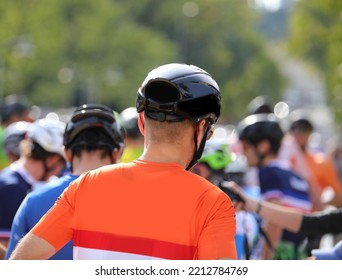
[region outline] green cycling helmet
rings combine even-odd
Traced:
[[[229,149],[228,144],[225,143],[214,138],[215,139],[211,139],[206,142],[202,156],[199,160],[198,162],[201,163],[206,163],[211,170],[216,171],[225,170],[223,169],[232,162],[231,154]]]

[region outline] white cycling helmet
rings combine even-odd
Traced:
[[[59,154],[63,158],[65,157],[64,153],[63,140],[64,133],[66,124],[58,120],[43,119],[39,119],[33,123],[32,127],[29,131],[27,135],[32,141],[38,143],[46,152]]]

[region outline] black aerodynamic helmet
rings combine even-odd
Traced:
[[[209,124],[214,124],[220,116],[221,100],[220,89],[216,82],[209,73],[198,67],[191,65],[175,63],[171,63],[159,67],[152,70],[148,75],[137,92],[136,108],[139,113],[145,111],[146,116],[159,121],[180,121],[186,118],[191,120],[197,122],[203,119],[207,120]]]
[[[64,135],[63,143],[65,147],[73,149],[76,146],[81,146],[106,147],[112,150],[116,148],[124,147],[125,135],[125,131],[119,120],[120,118],[118,114],[105,105],[93,104],[85,104],[76,108],[70,120],[67,124]],[[91,132],[90,128],[93,131],[97,129],[105,132],[105,137],[100,138],[99,132],[92,135],[85,135],[85,137],[78,137],[87,132]]]
[[[280,147],[284,134],[274,114],[255,114],[247,117],[240,122],[237,127],[238,134],[241,141],[245,141],[255,146],[263,140],[268,140],[271,144],[271,148],[274,153],[277,153]]]

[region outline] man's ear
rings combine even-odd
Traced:
[[[143,136],[144,136],[144,113],[142,112],[139,113],[138,122],[138,126],[140,131]]]
[[[198,146],[202,140],[204,132],[205,134],[206,132],[206,122],[205,120],[201,120],[197,125],[197,140]],[[202,133],[199,132],[203,131],[202,132]]]
[[[118,163],[119,162],[124,151],[124,147],[120,147],[119,149],[114,149],[112,152],[112,158],[114,159],[114,163]]]

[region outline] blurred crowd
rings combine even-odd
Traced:
[[[261,96],[257,96],[246,109],[246,117],[236,124],[217,124],[212,138],[206,142],[202,156],[191,171],[207,179],[226,193],[235,204],[236,216],[236,242],[238,259],[304,259],[312,257],[315,249],[332,249],[341,239],[340,234],[335,232],[312,233],[308,234],[296,231],[285,223],[277,221],[271,217],[260,215],[261,208],[251,209],[244,207],[245,200],[249,198],[274,204],[304,215],[321,211],[333,211],[342,207],[342,148],[337,144],[333,149],[322,146],[313,146],[312,135],[318,132],[313,121],[307,115],[295,116],[290,114],[285,118],[279,118],[274,112],[274,105]],[[13,229],[19,225],[14,223],[18,211],[29,194],[34,193],[48,184],[72,172],[71,160],[65,154],[65,133],[68,121],[72,118],[71,112],[68,119],[60,117],[56,114],[48,114],[43,117],[35,115],[34,109],[23,96],[9,95],[1,103],[0,154],[0,247],[0,259],[8,258],[21,236]],[[143,153],[144,138],[138,127],[138,113],[134,106],[115,114],[124,129],[124,140],[123,149],[116,159],[108,164],[119,162],[131,162]],[[227,187],[227,182],[233,182],[237,185],[233,188]],[[73,258],[69,255],[63,255],[59,258]]]

